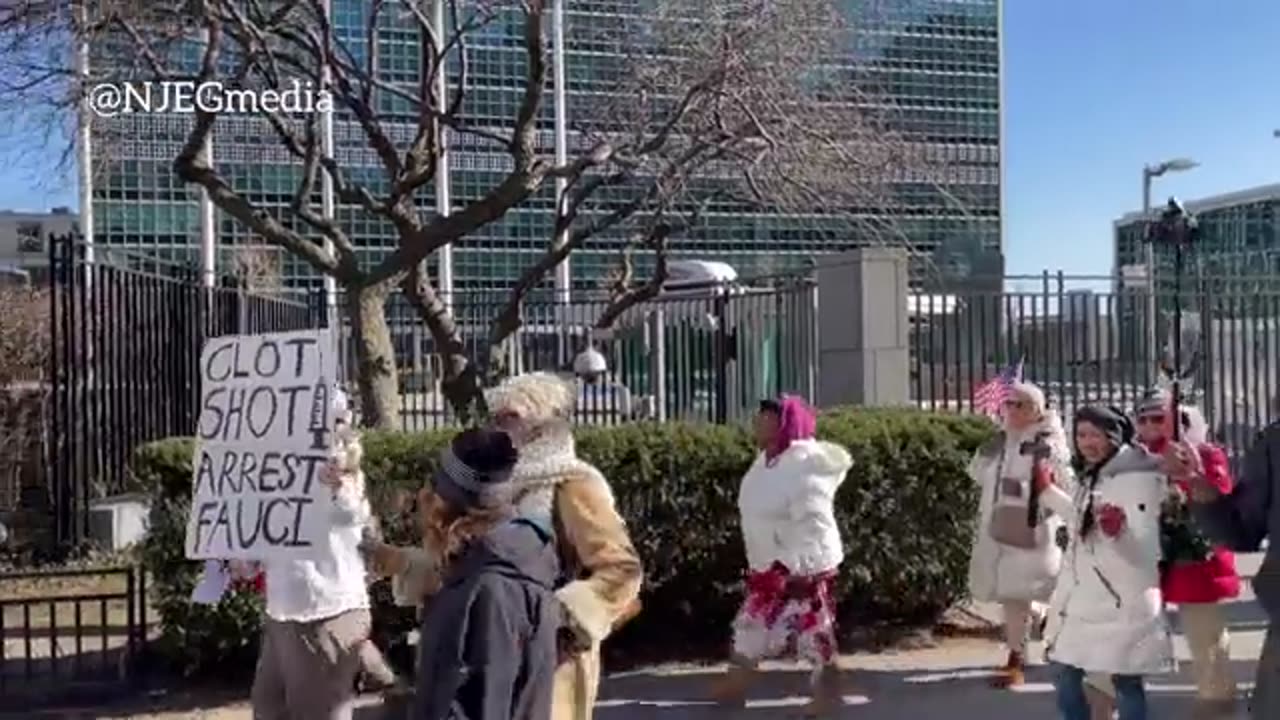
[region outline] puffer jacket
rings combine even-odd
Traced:
[[[1047,462],[1057,485],[1069,494],[1074,487],[1074,475],[1070,463],[1070,449],[1059,424],[1047,419],[1019,433],[1001,432],[976,452],[968,470],[981,492],[969,569],[969,591],[974,600],[985,602],[1026,601],[1048,602],[1054,590],[1062,562],[1062,551],[1057,542],[1058,531],[1064,524],[1064,518],[1054,513],[1044,502],[1040,502],[1040,520],[1036,532],[1036,547],[1026,549],[1002,544],[993,539],[990,529],[994,508],[998,505],[1014,505],[1025,515],[1031,498],[1033,457],[1022,453],[1022,445],[1043,433],[1050,452]],[[1004,485],[1015,484],[1017,495],[1002,491]]]
[[[1117,675],[1146,675],[1169,671],[1173,660],[1173,640],[1163,614],[1160,586],[1160,512],[1167,493],[1166,479],[1154,458],[1141,449],[1126,445],[1099,470],[1092,490],[1087,475],[1078,477],[1074,498],[1052,486],[1041,497],[1060,514],[1070,518],[1070,542],[1052,605],[1045,655],[1051,661],[1098,673]],[[1082,537],[1081,531],[1092,494],[1094,511],[1108,504],[1123,509],[1126,523],[1117,537],[1108,537],[1097,524]]]
[[[1165,602],[1179,604],[1214,603],[1239,596],[1241,588],[1241,581],[1237,573],[1234,554],[1226,547],[1218,546],[1213,549],[1211,557],[1201,562],[1176,563],[1167,568],[1162,578],[1162,591]],[[1203,444],[1198,448],[1206,479],[1221,493],[1230,495],[1233,485],[1227,456],[1221,448],[1211,444]],[[1162,454],[1168,442],[1159,442],[1148,445],[1148,451],[1155,455]],[[1176,481],[1184,494],[1191,492],[1185,481]]]
[[[810,576],[837,568],[844,559],[843,545],[834,514],[834,496],[852,465],[851,456],[844,448],[834,444],[815,440],[798,440],[770,462],[761,452],[742,480],[738,498],[742,531],[749,568],[753,571],[765,571],[777,562],[786,567],[793,575]]]

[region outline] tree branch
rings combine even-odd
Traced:
[[[632,308],[658,296],[669,277],[668,258],[668,239],[677,229],[662,221],[653,227],[643,243],[655,253],[655,271],[648,281],[638,286],[631,288],[620,286],[609,304],[593,324],[596,329],[608,329],[623,315]]]

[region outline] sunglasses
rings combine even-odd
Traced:
[[[1165,416],[1156,414],[1141,415],[1137,419],[1137,425],[1163,424],[1165,421]]]
[[[1004,407],[1010,409],[1022,410],[1027,408],[1031,405],[1027,401],[1019,400],[1010,400],[1004,402]]]

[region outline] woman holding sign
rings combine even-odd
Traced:
[[[261,563],[265,573],[266,615],[252,693],[254,720],[346,720],[351,718],[356,676],[370,661],[371,616],[365,566],[359,548],[372,516],[359,466],[359,448],[351,431],[344,397],[334,401],[339,418],[335,454],[340,458],[324,479],[332,488],[333,512],[327,556],[317,560],[277,560]]]
[[[561,635],[564,661],[556,670],[552,716],[556,720],[587,720],[592,717],[600,674],[600,645],[616,628],[638,612],[642,569],[607,481],[595,467],[577,457],[570,422],[577,394],[573,385],[549,373],[533,373],[511,378],[485,396],[496,427],[510,435],[520,454],[511,479],[512,495],[518,514],[553,527],[562,559],[562,580],[556,593],[569,618],[569,630]],[[427,545],[419,549],[375,545],[372,549],[377,571],[392,576],[397,602],[416,606],[439,587],[440,549]],[[432,508],[430,490],[423,490],[418,507]],[[433,520],[429,517],[423,519],[429,529]]]

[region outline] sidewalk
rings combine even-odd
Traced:
[[[1053,717],[1052,690],[1045,666],[1031,667],[1026,685],[1012,692],[991,690],[987,683],[1005,654],[994,633],[999,607],[983,604],[956,609],[947,615],[951,629],[886,652],[864,652],[843,656],[839,663],[846,672],[846,707],[838,717],[878,720],[946,717],[952,720],[986,720],[993,717]],[[707,686],[722,668],[675,664],[610,675],[604,682],[596,715],[601,720],[707,720],[728,717],[707,702]],[[125,708],[109,710],[66,710],[43,714],[21,713],[23,718],[173,720],[251,720],[245,690],[238,694],[208,695],[191,694],[157,698]],[[765,719],[786,717],[806,701],[808,673],[794,663],[768,663],[746,711],[732,716]],[[1238,600],[1227,605],[1226,613],[1232,632],[1233,671],[1243,690],[1249,689],[1267,625],[1250,588]],[[1195,692],[1185,639],[1176,636],[1176,648],[1181,666],[1177,674],[1150,678],[1148,685],[1153,717],[1176,718],[1184,715]],[[362,698],[356,720],[382,720],[377,697]],[[1256,573],[1261,555],[1240,556],[1240,574],[1250,577]],[[1040,661],[1040,650],[1035,649],[1031,660]]]

